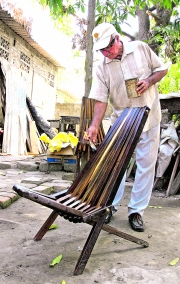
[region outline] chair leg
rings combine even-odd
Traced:
[[[37,241],[41,240],[48,230],[51,225],[52,225],[55,220],[59,215],[56,211],[53,211],[45,222],[36,235],[35,234],[34,240]]]
[[[112,227],[113,226],[106,225],[104,224],[102,228],[102,230],[103,230],[110,233],[111,234],[113,234],[122,238],[131,242],[133,242],[143,246],[144,247],[149,247],[149,243],[143,240],[136,237],[123,232],[118,230],[117,229]]]
[[[109,225],[103,224],[102,229],[103,230],[109,233],[117,236],[124,239],[129,241],[132,242],[139,244],[137,245],[142,245],[144,247],[149,247],[149,243],[143,240],[129,234],[123,232]],[[87,223],[92,226],[94,225],[94,222],[92,221]]]
[[[105,214],[101,217],[100,217],[98,221],[94,223],[94,224],[92,228],[90,233],[79,258],[74,271],[74,275],[78,275],[82,274],[90,256],[95,244],[97,239],[99,235],[105,220],[107,214]]]

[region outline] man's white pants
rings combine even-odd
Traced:
[[[136,162],[137,168],[136,170],[134,184],[132,189],[130,201],[128,205],[128,215],[134,213],[138,213],[142,216],[144,212],[144,209],[148,206],[151,195],[154,182],[155,167],[157,159],[160,135],[160,123],[158,125],[151,129],[146,132],[142,133],[136,147],[135,154],[136,152]],[[120,201],[123,195],[125,186],[126,174],[125,174],[122,180],[115,197],[112,205],[116,208]]]

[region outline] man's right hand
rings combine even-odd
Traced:
[[[86,133],[88,134],[85,134],[83,138],[85,138],[83,139],[87,141],[90,140],[94,143],[96,143],[98,131],[98,129],[92,125],[88,128],[88,129]]]
[[[84,140],[88,140],[88,139],[94,143],[96,143],[99,127],[104,117],[107,106],[107,103],[102,102],[98,101],[96,101],[94,107],[94,116],[91,124],[87,131],[87,134],[88,138],[86,137],[84,137]]]

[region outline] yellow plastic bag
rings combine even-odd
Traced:
[[[60,148],[65,148],[70,145],[73,149],[78,143],[78,139],[75,135],[74,137],[74,133],[72,133],[60,132],[51,139],[44,133],[41,135],[39,139],[43,141],[44,143],[48,145],[48,148],[51,153],[53,153],[55,151],[59,151],[62,149]]]
[[[54,136],[52,140],[57,142],[58,144],[59,141],[67,143],[68,141],[69,143],[69,137],[68,133],[64,132],[59,132],[58,134]]]
[[[38,138],[46,144],[49,144],[50,142],[50,138],[44,133]]]
[[[50,141],[50,142],[48,146],[49,151],[53,153],[55,151],[60,151],[63,145],[63,142],[61,140],[57,141],[54,141],[53,139],[51,140]]]
[[[73,149],[76,145],[77,147],[78,142],[78,138],[75,136],[74,135],[71,131],[70,133],[68,133],[70,144],[71,142],[71,146]]]

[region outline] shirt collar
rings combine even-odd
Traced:
[[[122,60],[127,55],[133,52],[134,52],[134,44],[133,40],[132,42],[126,42],[121,40],[123,44],[123,49]],[[110,63],[112,61],[120,61],[117,59],[110,59],[106,57],[105,58],[105,63]]]

